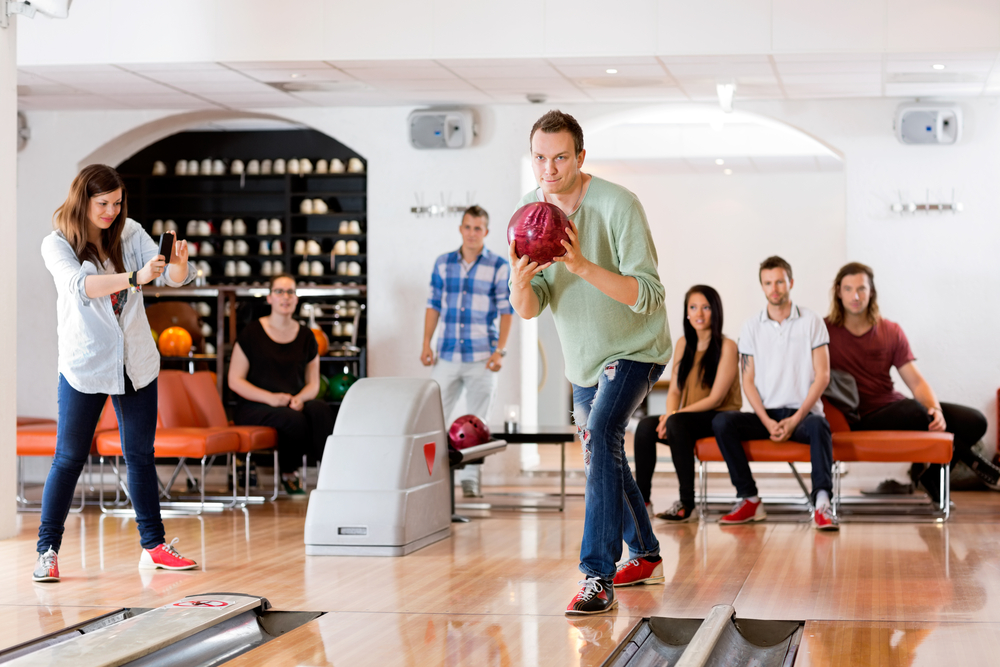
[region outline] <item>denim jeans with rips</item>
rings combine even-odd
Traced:
[[[659,547],[641,494],[628,465],[624,448],[624,434],[630,418],[665,369],[663,365],[623,360],[617,360],[607,364],[596,386],[588,387],[573,386],[574,417],[582,442],[586,473],[585,520],[581,551],[580,570],[587,576],[611,580],[616,572],[616,564],[622,553],[622,539],[628,544],[630,559],[659,555]]]

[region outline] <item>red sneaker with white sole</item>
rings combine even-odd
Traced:
[[[627,561],[618,567],[613,582],[614,586],[625,586],[662,583],[665,579],[663,572],[662,559],[652,562],[643,557]]]
[[[724,524],[738,524],[766,520],[766,512],[761,501],[753,502],[745,498],[739,501],[729,513],[719,519],[719,523]]]
[[[46,551],[38,554],[35,568],[33,572],[33,580],[36,582],[58,582],[60,578],[57,553],[50,547]]]
[[[614,587],[612,582],[595,577],[589,577],[579,583],[583,584],[582,588],[576,595],[566,609],[565,614],[572,615],[595,614],[609,611],[618,605],[614,595]]]
[[[188,570],[196,567],[197,563],[191,559],[185,558],[179,554],[173,545],[178,542],[178,538],[174,538],[169,544],[161,544],[152,549],[143,549],[140,559],[139,569],[153,569],[160,568],[170,570]]]
[[[818,509],[813,512],[813,526],[816,530],[823,531],[839,531],[839,521],[835,515],[833,515],[832,509],[828,504]]]

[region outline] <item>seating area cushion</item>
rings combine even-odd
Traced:
[[[235,433],[222,429],[211,429],[179,427],[156,429],[154,445],[154,456],[158,458],[198,458],[218,454],[224,454],[237,451],[239,447],[239,436]],[[103,456],[122,456],[122,451],[119,432],[103,432],[97,436],[97,450]]]
[[[195,425],[205,427],[225,428],[237,433],[240,439],[240,454],[277,447],[277,431],[271,427],[263,426],[241,426],[229,425],[221,398],[216,387],[215,374],[208,371],[199,371],[192,374],[186,372],[181,379],[190,402]]]
[[[743,442],[744,451],[746,452],[748,461],[755,462],[810,462],[810,450],[809,445],[790,441],[778,443],[768,440],[753,440]],[[699,439],[696,443],[696,454],[698,459],[702,461],[723,461],[716,439],[712,437]]]

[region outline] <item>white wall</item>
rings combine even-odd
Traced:
[[[780,255],[792,264],[795,282],[792,294],[793,301],[822,315],[827,309],[828,280],[845,261],[844,182],[843,173],[711,174],[643,174],[596,166],[591,171],[629,189],[637,195],[645,208],[659,257],[659,274],[665,288],[670,330],[675,340],[683,336],[683,296],[694,283],[713,286],[723,299],[726,335],[736,340],[744,321],[756,314],[766,305],[757,277],[759,262],[771,255]]]
[[[16,313],[18,295],[14,286],[18,285],[17,239],[17,191],[16,140],[15,133],[17,105],[16,46],[16,22],[13,18],[9,28],[0,30],[0,128],[6,128],[0,135],[0,234],[6,241],[0,245],[0,265],[3,276],[3,284],[7,286],[0,294],[0,312]],[[16,535],[15,475],[16,467],[16,438],[15,427],[17,390],[16,375],[17,343],[10,343],[16,340],[17,318],[4,317],[0,322],[0,337],[8,342],[0,356],[0,375],[4,380],[0,385],[0,540]]]
[[[898,143],[892,133],[892,119],[898,100],[853,100],[747,105],[751,110],[777,117],[829,142],[844,152],[847,200],[846,222],[847,260],[864,262],[874,268],[882,314],[904,327],[921,369],[941,400],[968,405],[981,410],[991,422],[985,441],[990,450],[997,444],[997,390],[1000,385],[1000,348],[996,344],[996,333],[1000,328],[1000,311],[995,307],[1000,289],[1000,275],[996,255],[1000,242],[1000,227],[996,222],[1000,201],[997,179],[1000,174],[1000,109],[996,97],[962,101],[965,118],[963,138],[956,146],[909,146]],[[959,215],[935,214],[902,217],[888,210],[901,191],[905,198],[923,202],[929,189],[931,200],[950,201],[953,191],[966,210]]]

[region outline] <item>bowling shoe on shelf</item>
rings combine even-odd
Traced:
[[[655,563],[645,558],[632,559],[618,566],[613,582],[615,586],[629,586],[641,584],[655,584],[664,582],[662,558],[657,557]]]
[[[164,543],[152,549],[143,549],[140,559],[139,569],[148,569],[187,570],[197,567],[197,563],[191,559],[185,558],[179,554],[173,545],[178,542],[178,538],[174,538],[169,544]]]
[[[260,175],[271,175],[273,167],[272,168],[273,163],[271,159],[263,159],[260,164]]]
[[[36,582],[58,582],[60,578],[58,566],[58,557],[56,552],[50,547],[47,551],[38,554],[35,568],[33,572],[33,580]]]
[[[258,220],[257,225],[257,235],[268,235],[269,223],[268,219],[263,218]]]

